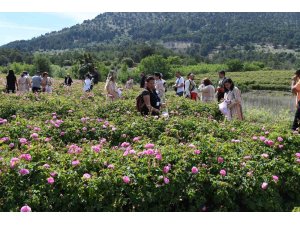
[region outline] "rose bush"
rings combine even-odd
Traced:
[[[300,170],[299,155],[300,137],[298,133],[291,133],[288,128],[288,124],[269,124],[264,127],[260,124],[247,121],[224,122],[216,104],[197,103],[173,96],[168,102],[169,118],[142,117],[136,112],[134,98],[139,93],[135,91],[124,92],[124,99],[113,103],[106,103],[100,88],[96,86],[94,96],[81,96],[80,88],[67,90],[58,87],[52,95],[1,95],[0,118],[4,122],[0,124],[0,211],[194,211],[291,211],[300,204]]]

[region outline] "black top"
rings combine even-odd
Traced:
[[[161,104],[160,101],[161,101],[155,90],[151,91],[147,89],[146,89],[142,92],[142,96],[150,95],[150,104],[153,108],[160,109]],[[147,106],[145,104],[144,107],[142,109],[142,113],[143,115],[147,115],[149,114],[149,110]],[[159,113],[155,112],[152,111],[152,115],[159,115]]]
[[[94,73],[93,71],[93,75],[94,81],[93,80],[94,84],[97,84],[99,81],[99,74],[96,70]]]
[[[146,76],[144,76],[146,75],[142,76],[140,84],[140,88],[144,88],[145,86]]]
[[[72,82],[73,82],[71,77],[65,77],[65,84],[69,86],[71,86]]]
[[[7,88],[11,90],[14,89],[15,89],[16,81],[16,76],[9,76],[5,77],[7,78]]]

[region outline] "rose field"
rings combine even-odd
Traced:
[[[171,91],[167,92],[167,105],[169,117],[150,117],[144,118],[135,110],[135,98],[139,92],[139,88],[124,92],[124,99],[111,103],[105,100],[102,83],[96,86],[93,94],[83,95],[80,81],[76,81],[70,89],[63,87],[60,81],[55,83],[54,93],[35,95],[31,93],[25,95],[1,94],[0,111],[0,211],[113,211],[292,211],[300,206],[300,134],[290,131],[290,120],[276,119],[262,122],[253,115],[246,113],[246,120],[230,122],[224,120],[218,109],[217,104],[206,104],[177,97]]]

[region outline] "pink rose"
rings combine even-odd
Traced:
[[[263,141],[267,140],[266,139],[264,136],[260,136],[260,140]]]
[[[113,164],[109,164],[108,167],[108,169],[114,169],[114,165]]]
[[[33,133],[32,135],[31,133],[31,138],[36,139],[38,139],[38,134],[37,133]]]
[[[281,149],[285,146],[283,145],[278,145],[278,148]]]
[[[262,189],[265,190],[267,189],[268,185],[268,184],[269,183],[263,182],[261,186]]]
[[[197,172],[199,171],[197,167],[193,166],[195,167],[192,167],[192,170],[191,170],[193,174],[199,173]]]
[[[25,159],[27,161],[31,161],[32,159],[31,155],[29,154],[21,154],[20,159]]]
[[[48,164],[44,164],[43,166],[44,168],[49,169],[50,167],[50,165]]]
[[[20,138],[19,140],[21,144],[26,144],[27,143],[27,139],[25,138]]]
[[[87,173],[86,172],[83,176],[84,179],[90,179],[91,177],[91,175]]]
[[[299,152],[294,155],[298,158],[300,158],[300,152]]]
[[[256,141],[257,139],[258,141],[258,137],[257,136],[253,136],[252,139]]]
[[[13,148],[14,147],[14,143],[10,143],[9,146],[11,148]]]
[[[121,148],[122,147],[126,148],[130,146],[130,143],[126,142],[124,142],[121,144]]]
[[[19,170],[20,175],[25,175],[29,174],[29,170],[27,169],[23,169],[25,168]]]
[[[202,152],[199,150],[194,150],[194,154],[198,155],[199,154]]]
[[[164,173],[168,173],[170,169],[170,167],[169,166],[165,166],[163,170]]]
[[[264,153],[260,155],[262,156],[261,157],[265,158],[269,158],[269,155],[265,153]]]
[[[147,143],[144,147],[147,149],[154,148],[154,144],[150,143]]]
[[[123,182],[127,184],[130,182],[130,178],[127,176],[123,176]]]
[[[72,161],[71,165],[72,163],[72,166],[76,166],[80,164],[80,161],[79,160],[76,160]]]
[[[218,157],[217,159],[218,163],[223,163],[224,161],[225,160],[221,157]]]
[[[21,212],[31,212],[31,208],[27,205],[26,205],[22,207],[20,211]]]
[[[272,177],[274,182],[277,183],[279,179],[278,176],[274,175]]]
[[[10,167],[13,168],[14,168],[16,164],[20,161],[18,158],[12,158],[10,161]]]
[[[97,153],[99,153],[101,149],[101,145],[95,145],[97,146],[92,146],[92,150]]]
[[[134,137],[133,140],[133,142],[138,142],[140,139],[140,137]]]
[[[226,176],[226,170],[222,169],[221,171],[220,169],[220,175],[222,176]]]
[[[169,180],[167,177],[164,177],[164,182],[165,184],[169,184],[170,181]]]
[[[49,177],[48,179],[47,177],[47,181],[49,184],[53,184],[55,181],[53,177]]]
[[[280,143],[281,141],[282,143],[283,139],[282,137],[278,137],[277,139]]]
[[[158,153],[159,154],[156,154],[155,158],[158,160],[162,160],[162,155]]]
[[[85,127],[82,128],[83,131],[87,131],[87,128]]]

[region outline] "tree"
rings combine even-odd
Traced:
[[[143,60],[142,60],[138,67],[141,72],[143,71],[145,74],[152,74],[155,72],[161,72],[164,76],[165,78],[169,78],[170,74],[170,65],[166,59],[159,55],[155,55],[144,58]]]
[[[228,70],[231,72],[243,71],[243,63],[238,59],[232,59],[228,61],[227,62]]]
[[[51,63],[49,59],[49,58],[44,55],[39,54],[35,54],[34,57],[34,58],[33,62],[36,69],[37,70],[41,72],[47,72],[51,73]]]
[[[134,64],[134,60],[133,62],[132,58],[123,58],[122,60],[122,64],[126,64],[129,68],[132,68]]]

